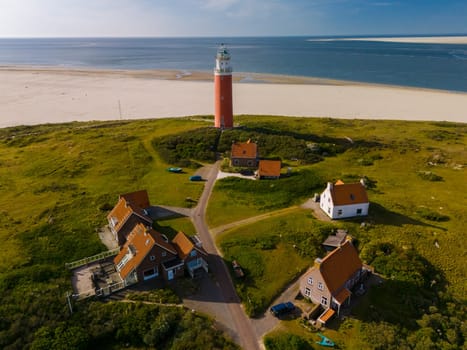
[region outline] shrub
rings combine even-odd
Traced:
[[[440,222],[448,221],[449,220],[449,216],[436,212],[428,208],[424,207],[419,207],[416,212],[419,216],[423,218],[431,221]]]
[[[184,167],[196,167],[197,163],[192,160],[194,160],[203,162],[204,161],[210,162],[215,161],[217,144],[220,133],[219,129],[209,128],[200,128],[180,134],[165,136],[155,139],[152,142],[153,146],[166,163]]]
[[[424,180],[436,182],[437,181],[442,181],[443,179],[441,176],[437,175],[430,171],[420,171],[416,174],[418,174],[418,176]]]
[[[264,344],[267,350],[309,350],[314,348],[305,340],[301,337],[294,334],[282,333],[278,335],[272,335],[266,336],[264,340]]]

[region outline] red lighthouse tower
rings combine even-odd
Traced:
[[[233,128],[233,115],[232,92],[232,69],[230,65],[230,54],[223,43],[217,51],[216,60],[216,65],[214,70],[215,96],[215,128]]]

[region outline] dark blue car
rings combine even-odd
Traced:
[[[295,308],[294,304],[291,302],[284,302],[286,303],[282,303],[272,306],[270,309],[271,313],[276,317],[290,312],[294,310]]]

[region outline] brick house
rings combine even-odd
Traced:
[[[120,247],[122,247],[125,243],[129,234],[138,223],[142,223],[146,226],[152,226],[153,221],[149,215],[148,210],[150,206],[148,196],[146,190],[142,190],[126,194],[120,195],[117,203],[108,215],[107,218],[109,227]]]
[[[303,276],[300,281],[300,293],[311,301],[316,304],[320,304],[325,310],[318,320],[323,323],[333,315],[336,310],[339,315],[341,306],[347,301],[350,301],[351,290],[362,278],[368,272],[364,268],[357,251],[349,238],[343,244],[338,247],[321,259],[316,259],[314,265]]]
[[[119,254],[114,259],[114,263],[117,271],[127,286],[138,282],[160,277],[162,277],[168,281],[184,275],[184,263],[179,259],[177,251],[169,241],[166,236],[141,223],[137,223],[129,235],[126,242],[121,249]]]
[[[192,237],[188,237],[185,233],[179,232],[172,241],[173,244],[178,253],[178,255],[181,260],[184,263],[186,270],[193,279],[200,268],[208,272],[208,265],[205,259],[207,258],[208,254],[204,249],[200,240],[196,236]]]
[[[238,142],[234,142],[231,147],[231,152],[230,165],[236,167],[257,167],[258,163],[258,156],[259,158],[257,144],[249,140],[243,143]]]
[[[369,202],[365,187],[361,182],[346,184],[340,180],[333,184],[329,181],[326,188],[322,193],[320,197],[320,208],[332,219],[336,219],[353,217],[358,216],[364,216],[368,215]]]

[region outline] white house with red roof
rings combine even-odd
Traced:
[[[329,181],[326,188],[322,193],[320,197],[320,208],[332,219],[340,219],[368,215],[369,202],[365,186],[361,182],[345,184],[343,181],[339,180],[334,184]]]

